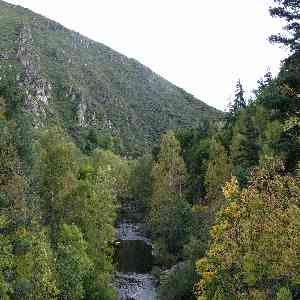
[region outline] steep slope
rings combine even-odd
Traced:
[[[21,7],[8,4],[0,0],[0,63],[1,71],[0,85],[8,71],[16,80],[16,86],[23,91],[25,96],[24,105],[26,111],[31,113],[35,126],[42,126],[51,120],[58,120],[75,136],[92,128],[100,132],[105,132],[120,138],[125,148],[131,152],[140,152],[152,146],[161,132],[170,129],[197,125],[200,121],[222,117],[220,112],[197,99],[183,90],[175,86],[135,60],[128,58],[104,45],[91,40],[65,28],[61,25]]]

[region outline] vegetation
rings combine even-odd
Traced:
[[[112,244],[114,240],[114,223],[116,215],[116,195],[114,188],[116,179],[110,169],[94,162],[91,157],[85,157],[75,145],[60,128],[52,127],[38,131],[37,141],[31,140],[35,158],[32,168],[24,175],[24,162],[20,158],[18,151],[24,152],[20,144],[17,149],[16,140],[18,136],[18,124],[9,118],[5,105],[7,101],[1,98],[1,110],[0,125],[1,131],[0,166],[1,231],[1,299],[86,299],[99,299],[99,290],[107,294],[108,284],[112,269]]]
[[[153,152],[154,161],[152,174],[152,197],[148,198],[152,207],[163,201],[177,198],[167,196],[172,185],[166,184],[169,172],[164,171],[171,153],[176,153],[171,160],[177,167],[178,174],[185,166],[184,189],[173,193],[193,207],[189,216],[188,231],[176,237],[177,242],[176,257],[172,256],[172,249],[167,247],[169,238],[175,236],[174,232],[168,231],[172,227],[168,221],[168,213],[172,214],[172,221],[184,230],[186,222],[169,207],[166,211],[162,206],[153,215],[153,208],[149,215],[150,220],[158,216],[159,229],[149,227],[154,239],[158,241],[158,247],[162,256],[160,262],[167,266],[170,261],[178,267],[171,269],[168,276],[162,273],[160,291],[162,299],[298,299],[300,295],[299,240],[299,203],[300,197],[299,168],[300,154],[299,91],[300,85],[299,78],[298,25],[299,3],[294,1],[274,1],[274,6],[270,10],[272,16],[281,17],[287,20],[288,39],[271,37],[271,40],[287,44],[291,50],[291,55],[284,61],[279,75],[275,78],[268,72],[258,83],[258,88],[254,93],[254,98],[247,102],[241,82],[237,82],[236,90],[225,119],[211,123],[202,123],[196,128],[179,130],[174,133],[180,147],[174,140],[171,147],[173,152],[165,150],[165,137],[173,135],[170,133],[162,138],[160,149]],[[176,170],[170,167],[172,178],[176,179]],[[191,293],[191,282],[193,282],[195,294]],[[196,266],[196,275],[194,268],[189,268],[191,264]],[[179,164],[181,155],[184,162]]]
[[[194,126],[200,121],[206,119],[213,119],[222,117],[222,113],[211,107],[164,79],[133,59],[129,59],[106,46],[68,30],[61,25],[47,19],[21,7],[10,5],[0,0],[0,16],[1,20],[0,33],[1,37],[0,46],[0,67],[13,66],[18,68],[17,77],[22,81],[22,88],[24,92],[28,91],[31,96],[26,103],[27,110],[35,113],[35,123],[47,123],[55,117],[60,123],[76,140],[81,148],[89,151],[99,144],[104,144],[108,147],[115,146],[122,155],[137,156],[150,150],[153,145],[159,141],[160,134],[166,130]],[[47,103],[40,95],[48,97]],[[1,59],[2,55],[8,59]],[[121,145],[114,145],[116,141]],[[18,51],[22,47],[24,51]]]
[[[299,5],[298,1],[275,0],[270,15],[286,19],[285,35],[272,36],[270,41],[283,43],[290,48],[291,54],[283,63],[279,75],[274,79],[269,72],[261,79],[251,101],[246,98],[242,84],[239,79],[227,114],[220,120],[221,115],[156,75],[140,64],[26,10],[0,2],[1,31],[0,48],[0,150],[0,299],[60,299],[113,300],[117,298],[111,283],[114,272],[113,257],[117,208],[133,200],[140,212],[145,231],[153,239],[157,277],[160,282],[159,292],[162,300],[232,300],[291,300],[300,298],[300,112]],[[27,69],[22,66],[23,58],[28,61]]]

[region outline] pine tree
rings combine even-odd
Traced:
[[[236,114],[241,108],[245,108],[246,106],[246,101],[244,95],[245,91],[244,90],[241,82],[240,79],[239,79],[236,84],[236,88],[234,97],[233,102],[233,103],[230,108],[230,113],[232,114]]]
[[[239,114],[236,121],[233,129],[233,133],[232,142],[230,148],[230,152],[233,163],[235,167],[235,175],[239,177],[239,181],[244,183],[246,182],[246,178],[249,172],[249,168],[254,166],[258,163],[259,155],[259,148],[257,143],[258,137],[258,133],[255,127],[252,117],[252,113],[248,110],[242,110]]]
[[[268,70],[261,79],[257,81],[258,85],[258,90],[256,91],[255,92],[258,97],[260,91],[264,89],[271,83],[273,79],[272,74],[270,70]]]
[[[270,36],[270,41],[274,43],[280,43],[290,47],[291,51],[295,51],[299,50],[300,44],[300,26],[299,22],[300,18],[300,0],[274,0],[274,6],[270,8],[270,13],[272,17],[276,17],[284,19],[287,23],[284,28],[286,34],[284,35],[280,34]]]

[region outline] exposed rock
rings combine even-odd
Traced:
[[[84,37],[78,33],[76,32],[72,32],[71,35],[73,39],[73,47],[75,48],[79,48],[83,47],[88,49],[93,42],[94,41],[89,40],[89,39]]]
[[[19,47],[17,55],[18,59],[24,67],[25,74],[24,79],[20,84],[24,89],[26,94],[25,105],[25,109],[33,114],[35,126],[42,126],[45,120],[47,115],[47,111],[50,111],[49,105],[49,101],[51,98],[51,93],[52,87],[50,83],[40,75],[40,59],[37,53],[35,53],[33,45],[33,40],[30,26],[24,25],[20,32],[19,41]]]
[[[79,103],[78,112],[78,118],[79,126],[82,127],[86,127],[87,125],[86,119],[85,115],[86,117],[87,106],[86,101],[85,103],[84,99],[80,99],[83,100]]]

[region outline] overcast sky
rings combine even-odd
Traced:
[[[277,71],[281,60],[288,54],[277,45],[270,45],[267,40],[268,36],[279,31],[281,27],[280,23],[269,16],[268,11],[271,0],[221,0],[217,1],[205,0],[80,0],[73,1],[67,0],[10,0],[6,2],[21,5],[50,18],[73,30],[77,31],[147,65],[157,73],[211,105],[223,110],[234,90],[235,83],[239,77],[247,90],[250,91],[256,87],[257,80],[270,68],[274,75]]]

